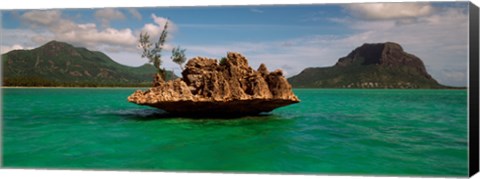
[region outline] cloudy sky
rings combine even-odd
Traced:
[[[169,36],[163,56],[165,68],[180,73],[180,67],[170,61],[170,49],[176,45],[186,49],[187,58],[198,56],[217,58],[225,56],[227,51],[240,52],[248,58],[254,69],[264,62],[270,70],[280,68],[289,76],[297,74],[307,67],[332,66],[338,59],[364,43],[397,42],[409,53],[414,54],[423,60],[429,73],[441,83],[456,86],[467,86],[468,28],[468,7],[466,2],[458,2],[450,3],[440,2],[438,3],[371,3],[270,6],[176,7],[147,8],[59,9],[35,10],[2,10],[1,54],[14,49],[32,49],[52,40],[63,41],[74,45],[104,52],[118,63],[131,66],[140,66],[148,61],[140,57],[141,52],[137,47],[138,36],[142,32],[148,32],[157,38],[168,18],[170,22]]]

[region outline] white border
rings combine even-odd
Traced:
[[[317,0],[240,0],[231,1],[217,0],[207,0],[203,1],[193,0],[178,0],[172,1],[150,0],[138,0],[134,1],[130,0],[65,0],[52,2],[51,0],[26,0],[16,1],[2,0],[0,10],[7,9],[45,9],[68,8],[89,8],[112,7],[146,7],[169,6],[187,6],[228,5],[250,5],[273,4],[314,4],[337,3],[350,3],[373,2],[419,2],[414,0],[323,0],[325,1]],[[357,178],[362,179],[385,178],[418,178],[416,177],[402,177],[350,176],[331,176],[327,174],[323,175],[287,175],[265,174],[243,174],[221,173],[187,173],[165,172],[149,172],[127,171],[95,171],[73,170],[49,170],[27,169],[0,169],[0,178],[26,178],[43,177],[51,179],[62,178],[84,179],[85,178],[127,178],[153,178],[158,179],[159,177],[174,178],[220,178],[272,178]],[[473,3],[480,7],[479,0],[472,0]],[[480,174],[478,174],[471,178],[480,179]],[[427,179],[432,177],[420,177],[423,179]],[[437,1],[450,1],[448,0],[434,0]]]
[[[273,4],[314,4],[337,3],[350,3],[373,2],[419,2],[419,0],[322,0],[251,0],[236,0],[232,1],[218,0],[206,0],[202,1],[194,0],[176,0],[172,1],[150,0],[137,0],[135,1],[129,0],[65,0],[52,2],[48,0],[28,0],[12,1],[6,0],[1,3],[0,9],[43,9],[66,8],[85,8],[108,7],[124,7],[169,6],[197,6],[220,5],[250,5]],[[433,0],[437,2],[446,1],[453,1],[451,0]],[[479,0],[473,0],[474,2]]]
[[[317,178],[340,179],[348,178],[349,179],[396,179],[409,178],[413,179],[417,178],[422,179],[431,179],[448,178],[446,177],[399,177],[393,176],[389,177],[381,176],[340,176],[318,175],[303,175],[281,174],[249,174],[227,173],[203,173],[185,172],[181,173],[171,172],[151,172],[129,171],[99,171],[63,170],[50,170],[28,169],[0,169],[0,177],[5,178],[32,178],[41,176],[41,178],[55,179],[57,178],[66,179],[64,178],[73,179],[98,178],[108,179],[107,178],[123,179],[128,178],[135,178],[158,179],[159,177],[166,178],[189,178],[212,179],[243,179],[247,178],[252,179],[262,178],[297,179],[310,179]],[[480,178],[478,174],[475,177]]]

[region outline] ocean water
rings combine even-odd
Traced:
[[[8,168],[110,170],[173,171],[263,173],[325,174],[352,175],[439,176],[467,176],[468,169],[467,130],[467,90],[375,90],[295,89],[295,93],[302,101],[296,104],[274,110],[269,115],[245,117],[232,120],[208,119],[167,118],[160,110],[128,103],[126,99],[136,89],[68,89],[16,88],[3,90],[2,166]]]

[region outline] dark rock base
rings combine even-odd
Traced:
[[[217,101],[201,101],[203,102],[195,101],[167,101],[159,103],[147,104],[142,104],[149,106],[161,109],[175,116],[184,116],[193,117],[197,116],[201,117],[208,116],[216,117],[240,116],[257,115],[264,112],[269,112],[276,108],[296,103],[299,101],[286,100],[280,99],[250,99],[248,100]]]

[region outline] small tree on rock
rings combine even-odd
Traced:
[[[165,24],[158,41],[157,42],[153,44],[150,42],[150,38],[149,34],[145,32],[140,34],[139,42],[139,46],[143,49],[142,58],[146,58],[145,57],[149,59],[149,63],[153,63],[153,66],[158,70],[157,74],[162,79],[157,79],[157,77],[155,78],[156,82],[158,80],[165,81],[166,79],[166,71],[160,67],[162,63],[161,56],[161,52],[164,46],[166,39],[167,36],[168,20]],[[152,45],[154,45],[153,49]]]
[[[178,47],[176,47],[172,49],[172,54],[171,58],[173,62],[178,64],[180,67],[183,72],[183,68],[184,69],[182,64],[185,63],[186,59],[185,54],[186,49],[181,49],[180,46]]]

